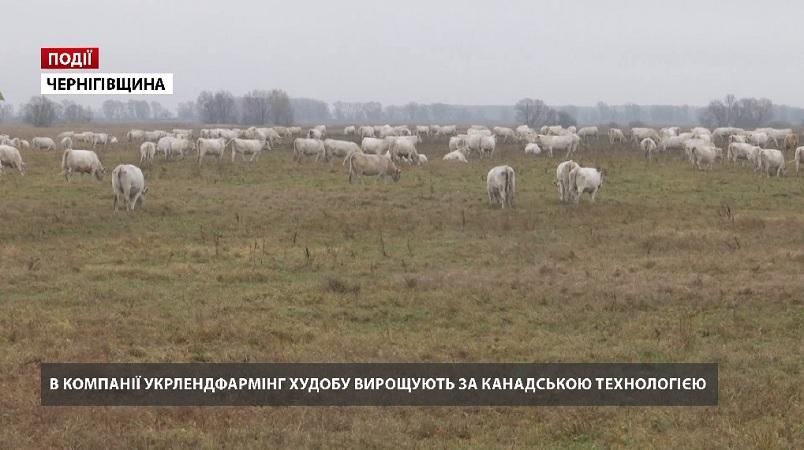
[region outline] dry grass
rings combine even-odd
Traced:
[[[420,146],[432,162],[423,168],[405,168],[400,184],[349,185],[339,164],[293,164],[286,146],[252,165],[208,162],[200,170],[190,161],[158,162],[144,171],[152,189],[141,212],[112,214],[111,185],[80,176],[68,185],[59,175],[60,153],[25,152],[29,176],[6,173],[0,180],[0,445],[17,448],[427,447],[640,448],[803,448],[804,436],[801,380],[804,361],[804,178],[764,179],[745,169],[722,167],[704,175],[676,159],[664,159],[647,171],[639,154],[602,145],[581,155],[582,163],[603,166],[609,174],[597,204],[559,205],[552,179],[557,159],[526,159],[518,147],[504,146],[493,162],[472,160],[467,166],[439,161],[447,146],[442,142]],[[720,407],[708,408],[44,408],[38,406],[39,361],[126,362],[377,361],[626,362],[720,362]],[[506,162],[518,171],[517,209],[502,211],[487,206],[484,177],[490,167]],[[123,146],[100,154],[109,172],[117,163],[137,161],[135,148]],[[31,138],[36,130],[0,128],[0,132]]]

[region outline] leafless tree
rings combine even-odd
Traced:
[[[58,109],[59,109],[57,104],[43,96],[36,97],[32,97],[28,103],[23,108],[23,120],[28,123],[38,127],[47,127],[53,124],[57,118]]]
[[[538,128],[549,123],[551,121],[557,121],[558,117],[557,113],[540,99],[525,98],[517,102],[515,106],[517,120],[533,128]]]

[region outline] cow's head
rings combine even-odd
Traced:
[[[95,172],[95,176],[99,181],[102,180],[103,180],[105,174],[105,170],[102,166],[97,170]]]
[[[394,182],[398,182],[400,180],[401,176],[401,171],[399,168],[392,164],[391,171],[391,175]]]

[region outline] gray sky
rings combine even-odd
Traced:
[[[711,98],[726,95],[768,97],[776,103],[804,107],[801,19],[804,3],[796,1],[579,0],[571,1],[503,0],[499,1],[407,0],[397,3],[366,0],[311,1],[219,0],[50,0],[28,0],[8,2],[3,8],[0,89],[14,105],[39,93],[39,48],[55,46],[100,46],[102,72],[174,72],[174,96],[154,98],[169,106],[194,98],[203,89],[228,89],[238,96],[254,88],[283,88],[293,97],[311,97],[329,101],[377,101],[388,104],[444,102],[458,104],[511,104],[523,97],[540,97],[550,104],[594,105],[598,100],[614,103],[705,105]],[[71,97],[76,101],[97,105],[103,97]]]

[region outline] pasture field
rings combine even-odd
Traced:
[[[467,164],[443,162],[447,142],[431,140],[417,147],[431,160],[425,167],[404,167],[400,183],[349,185],[341,163],[292,163],[288,144],[252,163],[207,160],[200,170],[192,160],[157,162],[144,170],[150,190],[142,210],[113,213],[109,173],[120,162],[138,163],[137,146],[124,143],[99,153],[108,173],[103,182],[77,175],[69,185],[59,173],[61,152],[23,151],[29,174],[23,177],[8,169],[0,181],[0,447],[11,448],[455,448],[804,448],[804,177],[764,178],[745,168],[719,165],[710,173],[696,171],[675,155],[647,165],[637,150],[600,144],[582,150],[576,161],[605,168],[606,178],[596,204],[560,205],[553,179],[560,158],[526,157],[520,145],[499,145],[493,161],[473,159]],[[353,408],[84,408],[39,406],[39,366],[40,362],[719,362],[721,404],[717,407]],[[485,174],[499,164],[510,164],[518,173],[515,209],[500,210],[487,205]],[[0,127],[0,132],[26,138],[57,135],[59,128]],[[126,126],[95,127],[122,137]]]

